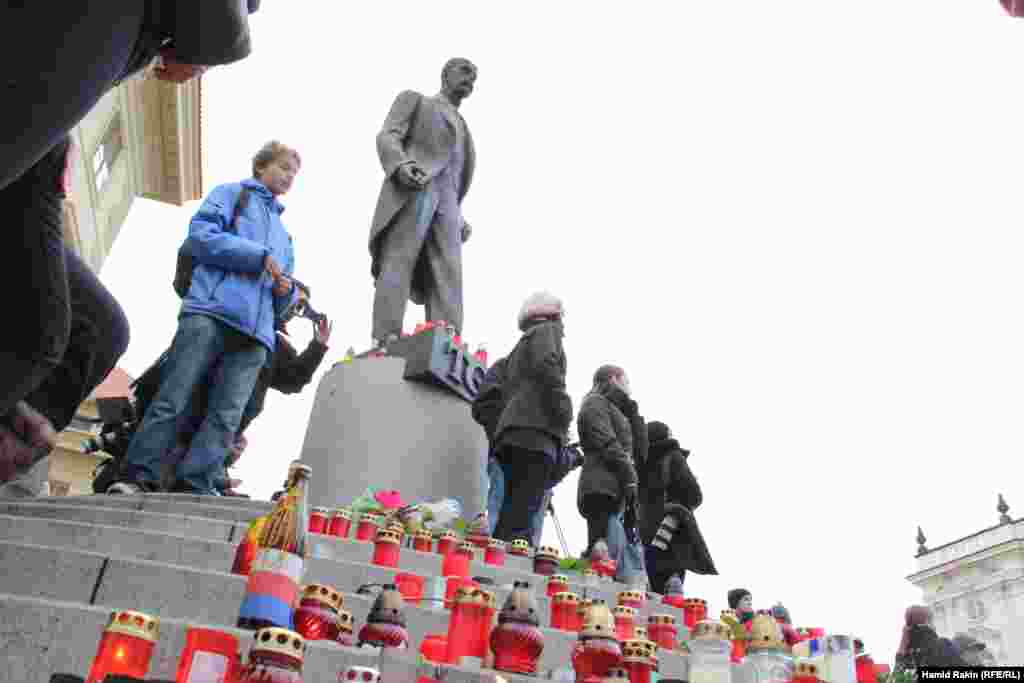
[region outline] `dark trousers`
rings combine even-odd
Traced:
[[[678,574],[681,581],[685,583],[686,569],[672,567],[673,559],[670,553],[657,548],[649,544],[644,546],[644,556],[651,590],[656,593],[663,594],[666,581],[674,574]]]
[[[4,102],[0,115],[0,190],[27,172],[77,125],[126,68],[142,30],[147,2],[139,0],[104,0],[100,2],[45,2],[23,0],[4,3],[0,8],[0,101]]]
[[[552,465],[550,459],[545,453],[512,446],[503,446],[497,455],[504,474],[504,497],[498,521],[492,536],[505,541],[531,540],[533,524],[538,511],[542,506]]]
[[[129,343],[129,325],[122,308],[89,268],[64,244],[60,182],[68,146],[66,138],[19,178],[0,190],[0,203],[8,213],[7,234],[15,247],[8,252],[8,264],[13,270],[6,279],[4,344],[0,345],[0,378],[4,378],[0,395],[0,415],[8,414],[18,401],[24,400],[49,419],[57,431],[68,427],[79,405],[114,367]]]
[[[621,512],[621,504],[620,500],[611,496],[599,494],[591,494],[584,497],[581,507],[587,522],[588,536],[587,554],[591,549],[598,539],[608,540],[609,526],[610,520]]]

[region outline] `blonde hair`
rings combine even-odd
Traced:
[[[298,166],[301,166],[301,158],[297,151],[283,144],[276,140],[272,140],[264,145],[256,154],[253,158],[252,163],[252,173],[253,177],[258,177],[261,169],[265,168],[279,158],[286,155],[292,156]]]
[[[541,291],[533,294],[524,301],[519,312],[517,320],[519,327],[522,331],[527,320],[538,317],[563,317],[565,313],[562,301],[554,295],[546,291]]]

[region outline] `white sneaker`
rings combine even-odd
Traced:
[[[137,484],[130,482],[115,482],[107,488],[106,493],[112,495],[138,495],[144,492],[142,488]]]

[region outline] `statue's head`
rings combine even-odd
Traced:
[[[463,58],[453,58],[446,63],[442,70],[442,92],[450,98],[457,102],[469,96],[473,91],[477,75],[477,68],[470,60]]]

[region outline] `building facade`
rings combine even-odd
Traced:
[[[1024,519],[1014,520],[1008,515],[1008,507],[1000,495],[998,510],[1000,514],[999,524],[963,538],[932,549],[927,548],[925,536],[919,530],[917,562],[918,571],[906,578],[923,591],[923,603],[933,610],[935,628],[941,636],[951,638],[964,633],[984,643],[997,665],[1024,665]]]
[[[179,206],[202,198],[204,170],[201,78],[185,84],[169,84],[143,75],[129,80],[107,93],[71,133],[73,145],[69,196],[64,205],[64,240],[96,273],[100,272],[137,196]],[[50,486],[53,495],[73,495],[91,493],[91,474],[104,455],[86,453],[82,444],[98,431],[95,395],[84,402],[72,425],[62,434],[51,465]],[[115,378],[118,392],[128,388],[120,374]]]

